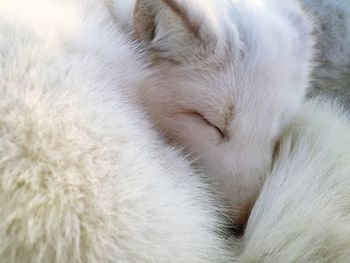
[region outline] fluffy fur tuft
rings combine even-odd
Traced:
[[[272,175],[266,182],[261,194],[252,211],[243,241],[243,251],[238,262],[260,262],[272,263],[283,262],[287,263],[300,262],[320,263],[327,262],[348,262],[350,255],[350,122],[349,115],[335,103],[315,100],[307,102],[302,108],[298,117],[281,140],[278,154],[273,169]]]
[[[9,0],[1,2],[0,9],[0,227],[0,262],[7,263],[94,263],[101,262],[140,263],[189,262],[194,263],[231,262],[226,242],[220,233],[222,223],[217,214],[220,210],[218,203],[210,196],[206,186],[177,152],[164,146],[135,106],[131,104],[124,91],[135,88],[147,74],[134,45],[116,28],[107,9],[101,1],[89,0],[65,1],[57,0]]]

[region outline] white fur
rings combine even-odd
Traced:
[[[209,171],[213,179],[231,206],[232,218],[237,221],[247,210],[256,197],[266,174],[270,168],[273,149],[275,142],[298,108],[304,97],[309,80],[310,62],[313,53],[312,24],[309,18],[294,1],[263,0],[259,1],[226,1],[202,0],[183,1],[137,0],[134,21],[137,35],[143,42],[153,60],[153,68],[156,70],[142,88],[139,96],[153,120],[169,140],[183,147]]]
[[[231,262],[224,238],[220,234],[221,222],[215,212],[221,212],[218,203],[210,197],[206,186],[190,168],[189,164],[175,151],[164,146],[137,109],[122,92],[136,87],[147,74],[134,46],[118,31],[102,1],[92,0],[66,1],[62,0],[2,0],[0,6],[0,221],[0,263],[51,263],[58,262],[83,263],[112,262],[129,263],[202,262]]]
[[[263,188],[261,194],[252,211],[243,242],[243,251],[238,262],[280,263],[305,262],[312,263],[335,262],[348,262],[350,257],[350,119],[336,103],[327,103],[323,101],[310,101],[303,106],[298,117],[281,140],[278,156],[274,165],[272,174]]]
[[[347,0],[302,0],[306,8],[312,12],[318,21],[316,29],[317,43],[318,53],[317,58],[319,66],[314,73],[314,79],[315,89],[312,93],[323,92],[330,95],[336,95],[349,104],[350,100],[350,2]]]

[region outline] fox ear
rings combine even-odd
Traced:
[[[201,0],[137,0],[134,11],[134,27],[138,38],[155,54],[157,58],[162,58],[178,60],[190,56],[195,56],[200,57],[213,50],[217,43],[219,36],[220,28],[213,12],[215,1]]]

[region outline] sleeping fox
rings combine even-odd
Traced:
[[[183,148],[209,174],[218,194],[223,196],[231,210],[231,219],[235,222],[241,221],[258,194],[266,174],[270,171],[274,147],[283,130],[290,122],[303,100],[309,84],[314,51],[313,20],[295,1],[263,0],[245,1],[226,0],[222,1],[208,0],[189,1],[173,0],[134,0],[127,5],[121,1],[112,1],[111,6],[124,11],[123,15],[116,14],[141,42],[146,53],[150,58],[152,73],[138,90],[138,97],[153,121],[168,141]]]

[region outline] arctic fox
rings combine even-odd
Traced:
[[[314,100],[304,103],[295,121],[281,139],[276,159],[273,166],[272,175],[268,178],[254,207],[250,216],[243,241],[242,253],[238,262],[280,263],[305,262],[312,263],[335,262],[349,262],[350,256],[350,117],[337,103]]]
[[[137,46],[128,40],[115,25],[103,1],[93,0],[64,1],[59,0],[2,0],[0,6],[0,209],[0,262],[7,263],[77,263],[118,262],[122,263],[167,262],[232,262],[226,242],[220,233],[222,223],[217,214],[221,212],[219,204],[209,194],[206,186],[177,151],[168,148],[162,143],[138,109],[123,94],[123,90],[136,88],[148,74],[145,64],[137,52]]]
[[[264,175],[270,171],[274,146],[285,126],[289,123],[303,99],[308,86],[313,54],[312,20],[295,1],[263,0],[259,1],[227,0],[223,1],[207,0],[182,1],[178,0],[139,0],[133,3],[134,12],[130,6],[123,5],[125,12],[134,16],[132,21],[125,13],[118,18],[127,24],[133,23],[133,29],[152,59],[151,64],[154,71],[141,88],[138,95],[146,110],[168,140],[181,146],[209,172],[218,188],[231,207],[233,221],[239,221],[254,200],[264,180]]]

